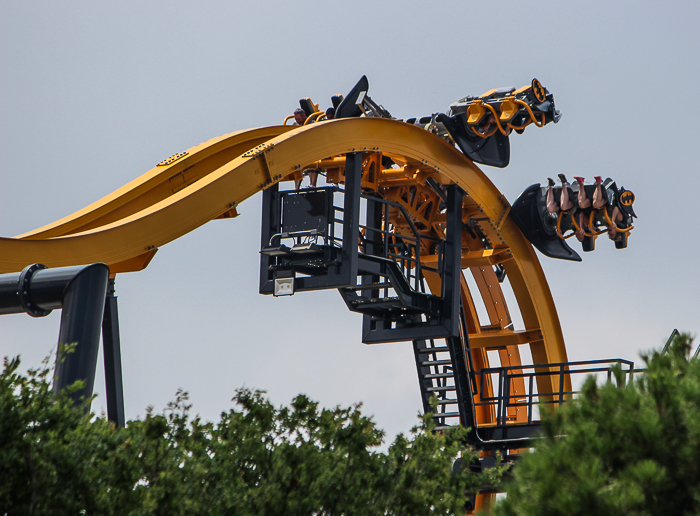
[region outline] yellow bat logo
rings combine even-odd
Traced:
[[[634,203],[635,199],[635,195],[630,191],[625,191],[620,194],[620,201],[623,206],[630,206]]]
[[[544,102],[546,95],[546,90],[535,77],[532,81],[532,90],[537,101],[540,102]]]

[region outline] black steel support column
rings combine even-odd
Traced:
[[[57,392],[79,380],[85,381],[85,387],[75,392],[71,396],[75,402],[91,396],[93,392],[95,374],[99,345],[100,332],[105,303],[109,271],[108,265],[98,263],[83,268],[68,284],[63,292],[61,321],[59,333],[57,360],[54,378],[54,390]],[[76,344],[74,352],[64,354],[62,346]]]
[[[474,401],[474,397],[477,392],[477,388],[472,381],[474,370],[473,360],[470,347],[465,312],[465,308],[460,296],[460,312],[461,338],[447,339],[447,344],[450,349],[450,354],[452,358],[453,373],[459,407],[461,425],[468,429],[467,442],[478,448],[483,448],[483,442],[480,437],[477,428],[476,413]]]
[[[341,266],[342,274],[348,278],[347,286],[357,286],[358,254],[359,223],[362,165],[362,152],[346,153],[345,176],[344,209],[342,262]]]
[[[263,199],[261,229],[261,250],[269,246],[271,237],[280,231],[279,223],[281,222],[281,210],[279,190],[279,183],[275,183],[263,191]],[[273,258],[264,254],[260,254],[260,278],[259,293],[271,293],[273,287],[271,286],[272,274],[268,269]]]
[[[33,264],[28,266],[20,273],[0,274],[0,315],[5,314],[26,313],[33,317],[42,317],[48,315],[52,310],[61,308],[61,302],[65,286],[85,267],[75,267],[55,269],[47,269],[43,264]]]
[[[462,235],[462,214],[463,192],[457,185],[447,186],[446,229],[446,237],[444,245],[444,269],[440,296],[444,299],[443,310],[444,323],[452,337],[459,338],[459,313],[461,289],[461,257]]]
[[[445,266],[442,284],[442,296],[444,300],[444,311],[445,323],[451,330],[452,336],[446,339],[452,361],[453,373],[462,425],[475,431],[475,416],[473,408],[473,397],[467,364],[468,335],[466,326],[463,327],[460,338],[461,279],[462,214],[463,192],[457,185],[447,186],[447,210],[445,252]]]
[[[365,254],[373,256],[383,256],[384,236],[382,232],[383,210],[383,204],[375,201],[371,198],[367,198],[366,217]],[[369,315],[365,314],[363,317],[363,326],[362,335],[367,335],[371,328],[373,318]],[[362,278],[362,284],[370,284],[379,282],[380,278],[378,275],[364,275]],[[379,298],[379,289],[364,290],[361,295],[366,298]]]
[[[108,284],[102,324],[102,331],[106,388],[107,414],[109,420],[114,422],[119,427],[125,427],[125,422],[121,359],[118,313],[117,299],[114,288],[114,279],[110,279]]]
[[[452,337],[445,340],[450,350],[450,354],[452,361],[453,369],[453,373],[462,426],[471,429],[469,435],[470,440],[476,437],[476,423],[473,400],[473,395],[467,367],[467,358],[464,344],[459,337]],[[463,338],[468,339],[466,332]]]
[[[382,230],[383,212],[383,204],[376,201],[371,197],[367,197],[366,212],[366,228],[364,253],[373,256],[383,256],[383,244],[384,242]],[[370,278],[373,276],[366,276]]]

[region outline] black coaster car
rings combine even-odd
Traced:
[[[467,96],[450,105],[449,114],[437,113],[427,117],[406,119],[406,123],[418,125],[453,143],[474,162],[502,168],[508,166],[510,159],[509,136],[513,130],[521,134],[527,125],[533,124],[541,127],[551,122],[558,122],[562,114],[555,108],[553,95],[534,78],[531,83],[519,89],[511,88],[494,89],[478,97]],[[369,116],[393,118],[387,110],[368,97],[369,83],[364,75],[336,107],[335,119],[352,117]]]
[[[629,232],[633,227],[632,222],[636,215],[632,206],[635,199],[632,192],[618,187],[610,178],[604,182],[603,194],[607,204],[599,209],[590,207],[582,209],[578,206],[579,185],[568,186],[570,198],[575,206],[567,212],[558,211],[552,214],[547,210],[546,199],[548,188],[535,184],[527,188],[512,205],[511,214],[517,225],[532,244],[545,255],[554,258],[577,261],[581,261],[580,256],[564,241],[578,232],[583,231],[582,249],[586,252],[595,251],[595,242],[598,236],[608,232],[613,225],[617,227],[614,242],[617,249],[627,248]],[[592,201],[596,185],[585,185],[586,197]],[[554,187],[553,192],[555,199],[560,199],[561,187]],[[612,219],[615,215],[616,208],[622,218],[614,223]]]
[[[516,199],[511,208],[511,216],[528,240],[544,255],[553,258],[575,261],[582,261],[580,256],[557,233],[557,217],[550,214],[546,207],[546,188],[542,188],[539,183],[530,186]]]
[[[537,79],[533,79],[530,85],[518,89],[512,88],[504,88],[490,91],[478,97],[466,97],[450,105],[449,115],[439,114],[435,120],[442,124],[450,136],[462,151],[475,162],[502,168],[509,164],[510,156],[509,135],[514,130],[520,134],[531,123],[541,127],[551,122],[557,123],[561,117],[561,113],[555,109],[553,96]]]

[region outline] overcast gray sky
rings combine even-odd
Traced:
[[[700,3],[688,1],[490,2],[461,0],[335,3],[318,1],[200,2],[21,2],[0,0],[0,235],[11,236],[39,227],[76,211],[136,178],[165,158],[211,138],[237,130],[280,123],[305,95],[327,108],[331,94],[346,93],[363,73],[369,77],[371,96],[400,118],[443,112],[457,98],[503,86],[523,86],[536,76],[552,92],[563,115],[561,122],[511,137],[512,161],[506,170],[482,167],[511,202],[527,186],[558,174],[611,177],[636,193],[638,221],[625,251],[602,239],[581,264],[541,258],[558,309],[571,360],[617,357],[637,359],[640,351],[660,346],[674,328],[699,333],[696,296],[700,282],[696,198],[700,186],[696,153],[700,135],[695,108],[695,92],[700,82],[698,62]],[[361,402],[389,434],[410,429],[421,406],[411,343],[366,346],[360,343],[361,316],[348,312],[337,292],[304,293],[280,300],[257,294],[260,195],[241,204],[239,218],[212,222],[161,249],[146,271],[117,277],[127,417],[142,415],[149,404],[161,409],[181,386],[190,392],[195,411],[212,420],[229,407],[236,387],[264,388],[278,405],[303,392],[327,406]],[[0,318],[0,355],[22,355],[25,367],[35,366],[55,348],[60,312],[41,320],[18,314]],[[100,363],[96,391],[104,392]],[[105,410],[101,397],[92,408]]]

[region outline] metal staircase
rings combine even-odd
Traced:
[[[459,402],[457,398],[452,357],[448,346],[436,346],[434,339],[413,341],[413,347],[415,356],[424,413],[433,413],[436,426],[438,430],[453,426],[459,425],[461,421]],[[430,401],[431,397],[436,397],[435,407],[432,406]]]

